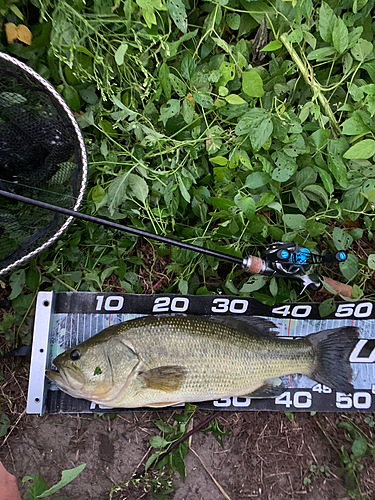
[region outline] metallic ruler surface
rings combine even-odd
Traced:
[[[304,376],[297,374],[280,377],[280,384],[286,390],[275,399],[252,399],[248,397],[231,397],[211,402],[197,403],[200,408],[213,410],[218,409],[237,411],[265,410],[280,411],[350,411],[375,412],[375,303],[369,301],[336,303],[336,311],[324,318],[320,317],[317,303],[291,303],[266,306],[251,298],[224,296],[141,295],[78,292],[72,293],[40,292],[38,296],[35,323],[27,408],[27,413],[85,413],[134,411],[127,409],[108,409],[84,400],[72,398],[58,389],[44,378],[45,369],[50,369],[54,358],[68,348],[78,344],[109,326],[144,315],[177,313],[203,315],[260,316],[273,321],[278,328],[279,336],[298,338],[318,331],[346,326],[359,326],[359,339],[350,356],[353,375],[354,392],[349,394],[337,392]]]

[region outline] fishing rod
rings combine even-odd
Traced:
[[[239,265],[247,272],[272,277],[279,277],[299,280],[302,284],[302,292],[307,288],[314,290],[321,290],[324,281],[335,292],[348,297],[352,297],[352,287],[325,277],[320,278],[316,275],[307,273],[312,265],[325,263],[330,264],[344,262],[348,256],[345,251],[339,251],[334,254],[320,255],[314,254],[308,249],[293,243],[276,242],[266,247],[263,257],[248,256],[244,258],[236,257],[195,245],[120,224],[76,211],[43,202],[0,189],[0,195],[10,199],[62,214],[66,216],[105,226],[117,230],[123,231],[136,236],[140,236],[212,257]]]

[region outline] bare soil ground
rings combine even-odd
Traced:
[[[175,473],[174,480],[176,492],[169,497],[175,500],[206,500],[258,498],[262,499],[343,500],[349,498],[339,460],[339,448],[346,443],[343,430],[337,428],[337,423],[347,417],[337,414],[294,414],[294,422],[290,421],[284,413],[250,412],[221,412],[217,417],[222,427],[231,431],[223,438],[224,448],[220,446],[212,434],[195,433],[190,439],[188,456],[185,461],[187,474],[185,483]],[[131,478],[139,479],[144,474],[144,465],[150,453],[149,436],[160,434],[153,421],[159,418],[171,419],[174,411],[152,412],[131,412],[119,415],[111,422],[108,416],[78,415],[51,415],[42,417],[25,414],[27,382],[27,365],[24,360],[11,360],[5,362],[2,368],[4,379],[0,387],[1,410],[9,415],[12,426],[0,445],[0,459],[8,470],[17,477],[22,497],[26,499],[27,485],[20,482],[25,475],[36,474],[42,475],[50,486],[61,478],[61,471],[86,463],[84,472],[56,496],[66,495],[70,500],[109,500],[111,489],[113,500],[152,499],[147,482],[138,481],[138,488],[131,483]],[[361,475],[361,498],[375,499],[375,464],[368,456],[361,462],[365,465]],[[352,415],[356,424],[363,428],[372,440],[375,436],[369,426],[363,423],[364,415]],[[193,416],[194,427],[210,413],[201,411]],[[311,465],[324,466],[327,473],[310,470]],[[154,472],[154,478],[159,477],[160,472]],[[305,484],[306,476],[310,482]]]

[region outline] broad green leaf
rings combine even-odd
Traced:
[[[160,449],[165,448],[166,446],[170,444],[170,442],[165,439],[161,436],[150,436],[149,439],[150,444],[153,448]]]
[[[375,203],[375,180],[373,179],[369,179],[364,182],[362,190],[363,194],[370,202],[371,203]]]
[[[185,185],[184,179],[179,175],[178,176],[178,182],[181,194],[184,199],[189,203],[190,203],[191,199],[190,195]]]
[[[356,228],[350,231],[350,235],[354,240],[358,240],[362,238],[364,233],[363,229],[359,228]]]
[[[274,198],[275,200],[275,194],[269,191],[265,192],[262,192],[261,197],[257,202],[256,205],[256,210],[259,210],[267,206],[271,207],[271,203],[272,205]]]
[[[126,193],[128,184],[128,177],[130,172],[125,172],[125,173],[115,178],[110,184],[108,190],[108,198],[110,201],[109,210],[112,215],[117,207],[121,205],[128,197]]]
[[[182,0],[167,0],[166,6],[172,19],[176,25],[183,33],[187,33],[187,15],[185,6]]]
[[[297,170],[298,166],[295,160],[286,155],[283,151],[279,151],[272,154],[272,158],[275,162],[276,166],[272,173],[272,179],[273,179],[279,182],[284,182],[288,181]]]
[[[369,268],[373,270],[375,270],[375,254],[370,254],[368,257],[368,261],[367,263]]]
[[[372,157],[375,153],[375,141],[372,139],[365,139],[357,143],[344,153],[343,157],[346,159],[367,159]]]
[[[128,48],[128,44],[126,43],[122,43],[118,48],[115,53],[115,60],[116,62],[119,66],[123,64],[124,62],[124,58]]]
[[[239,14],[233,13],[228,15],[226,20],[229,27],[233,30],[238,30],[240,26],[241,17]]]
[[[148,186],[146,182],[143,178],[138,175],[130,173],[128,177],[128,183],[130,188],[133,195],[144,204],[147,198],[148,194]]]
[[[142,9],[142,14],[147,25],[150,30],[152,27],[152,25],[156,25],[157,24],[156,17],[154,11],[155,10],[150,11],[148,10]],[[140,0],[136,0],[137,4],[141,3],[140,2]]]
[[[181,453],[181,448],[182,442],[172,453],[172,463],[173,465],[179,473],[183,481],[185,481],[185,465],[184,460]]]
[[[275,51],[279,49],[283,46],[281,42],[278,40],[274,40],[269,43],[264,47],[260,50],[263,51]]]
[[[271,135],[273,130],[273,125],[269,113],[265,110],[258,108],[254,108],[244,114],[239,121],[235,129],[235,133],[240,136],[248,134],[254,151],[258,151],[265,143]]]
[[[335,227],[332,234],[333,241],[336,248],[336,250],[347,250],[350,245],[352,244],[353,240],[353,239],[348,232],[342,230],[341,228]]]
[[[170,81],[174,91],[175,91],[180,98],[182,98],[186,96],[187,92],[187,88],[185,82],[184,82],[174,74],[170,73],[169,76]]]
[[[328,43],[332,43],[332,35],[333,29],[335,25],[336,20],[336,16],[331,8],[326,2],[322,2],[319,11],[319,32],[321,37],[324,41]]]
[[[218,156],[210,158],[210,162],[214,163],[215,164],[222,166],[226,166],[228,162],[228,161],[225,157],[221,156]]]
[[[220,78],[216,84],[216,86],[224,86],[230,81],[234,80],[234,79],[236,75],[236,67],[234,63],[224,62],[222,62],[220,66],[219,70],[222,76]]]
[[[314,220],[310,219],[306,221],[305,227],[309,234],[314,238],[322,234],[324,234],[325,231],[327,226],[324,224]]]
[[[298,28],[298,29],[292,31],[288,36],[286,40],[287,42],[292,43],[298,43],[302,42],[303,38],[303,33],[302,29]]]
[[[322,149],[327,144],[329,137],[330,133],[328,129],[319,129],[312,134],[311,133],[310,139],[313,143],[317,150],[318,149]]]
[[[168,65],[164,62],[160,67],[158,76],[160,84],[161,84],[164,94],[167,99],[171,99],[171,85],[169,77],[169,69]]]
[[[225,99],[229,104],[236,105],[244,104],[246,101],[238,95],[236,94],[231,94],[227,96],[226,95]]]
[[[105,195],[105,190],[99,185],[95,185],[91,192],[91,196],[92,200],[96,203],[100,203],[103,199]]]
[[[358,260],[356,256],[354,254],[350,253],[347,258],[348,259],[344,262],[339,264],[340,269],[344,277],[349,281],[355,277],[358,271]]]
[[[360,38],[356,44],[351,50],[351,53],[353,57],[356,61],[364,61],[365,58],[373,51],[373,47],[372,43]]]
[[[183,280],[179,280],[178,285],[179,292],[184,295],[188,294],[188,291],[189,285],[187,281],[182,279]]]
[[[309,205],[309,201],[305,194],[297,188],[293,186],[292,190],[292,194],[295,202],[298,208],[301,212],[305,213]]]
[[[247,282],[243,285],[241,289],[239,290],[241,294],[247,294],[258,290],[262,288],[266,283],[267,282],[267,278],[263,276],[259,275],[254,275],[249,278]]]
[[[180,101],[176,99],[170,99],[167,103],[162,106],[160,110],[160,119],[163,123],[165,127],[167,121],[171,118],[176,116],[179,113],[180,109]]]
[[[354,101],[357,102],[363,99],[364,95],[364,92],[362,88],[352,83],[349,87],[349,92]]]
[[[333,54],[337,54],[335,48],[333,47],[322,47],[324,48],[319,48],[315,50],[314,50],[307,55],[307,60],[315,60],[318,62],[326,61],[332,59]]]
[[[327,193],[323,187],[319,185],[315,184],[310,185],[304,188],[304,192],[308,198],[309,198],[314,201],[321,202],[323,207],[327,207],[329,203],[329,199]]]
[[[198,92],[193,92],[193,97],[196,103],[205,109],[211,109],[213,106],[213,100],[211,96],[207,93],[202,91],[196,91]]]
[[[248,220],[252,220],[254,218],[255,214],[256,207],[254,199],[250,196],[244,197],[243,198],[241,194],[239,194],[235,196],[234,200],[236,204],[240,209],[246,216]]]
[[[35,498],[39,499],[44,498],[48,496],[53,494],[68,484],[72,481],[83,471],[86,466],[85,463],[75,468],[63,471],[61,479],[58,483],[42,493],[42,494]]]
[[[352,445],[352,452],[355,457],[362,457],[366,454],[368,445],[367,446],[367,441],[365,437],[361,436],[357,436]]]
[[[0,413],[0,437],[2,437],[6,435],[9,429],[10,425],[10,421],[8,417],[5,413]]]
[[[321,317],[325,317],[332,313],[336,310],[336,305],[334,299],[335,298],[330,298],[323,301],[323,302],[319,304],[319,314]]]
[[[242,74],[242,89],[248,96],[253,97],[263,97],[264,94],[263,83],[262,79],[256,70],[251,70]]]
[[[184,98],[182,105],[182,115],[184,119],[184,121],[188,124],[192,123],[194,119],[194,106],[192,102],[188,99]]]
[[[306,167],[301,170],[299,170],[296,174],[296,185],[298,189],[302,190],[307,186],[315,183],[317,178],[317,173],[310,167]]]
[[[10,284],[12,291],[10,295],[8,297],[9,300],[13,300],[21,294],[26,281],[26,277],[25,270],[23,269],[19,269],[17,270],[12,272],[10,276]]]
[[[313,50],[315,50],[317,42],[317,41],[316,37],[311,33],[307,31],[303,31],[303,37],[306,42],[312,49]]]
[[[342,158],[343,153],[347,148],[348,144],[346,138],[340,138],[342,139],[331,140],[328,145],[328,149],[327,164],[329,169],[332,173],[336,180],[343,188],[347,188],[348,186],[347,170]]]
[[[68,106],[74,111],[79,112],[81,107],[79,95],[77,91],[73,87],[69,86],[65,86],[63,91],[63,95]]]
[[[42,476],[36,475],[27,475],[22,478],[22,482],[24,483],[28,481],[32,481],[32,485],[28,486],[27,495],[27,500],[36,500],[44,491],[48,490],[48,486],[46,482]]]
[[[247,176],[244,186],[254,190],[266,185],[271,179],[270,175],[265,172],[254,172]]]
[[[353,116],[343,122],[342,126],[343,134],[348,135],[362,135],[366,134],[371,131],[370,130],[364,123],[361,116],[357,113],[356,112]]]
[[[330,174],[323,169],[318,167],[316,167],[321,179],[322,179],[323,185],[326,191],[330,194],[332,194],[334,190],[334,188],[331,176],[330,175]]]
[[[270,281],[269,287],[271,295],[274,297],[276,296],[278,291],[278,287],[276,278],[272,277]]]
[[[307,221],[306,217],[301,214],[283,214],[282,218],[285,224],[292,229],[298,230],[302,230],[305,228],[306,222]]]
[[[341,18],[337,18],[332,34],[332,41],[334,46],[337,51],[341,54],[347,49],[349,40],[348,37],[348,30],[344,22]]]
[[[14,314],[12,314],[4,312],[3,314],[3,318],[0,324],[0,333],[5,333],[14,323],[15,318]],[[36,291],[39,285],[39,276],[37,272],[38,278],[38,279],[36,283],[36,279],[33,287],[29,286],[28,279],[26,283],[32,290],[32,291]],[[6,420],[7,416],[3,413],[4,417],[0,417],[0,423],[2,418],[4,418],[6,422]],[[0,432],[1,434],[1,429]]]
[[[352,67],[353,63],[353,59],[349,52],[347,52],[343,57],[343,68],[344,74],[348,73],[349,71]]]
[[[9,8],[17,17],[23,21],[24,21],[24,17],[22,13],[18,7],[14,4],[10,4],[9,7]]]
[[[188,52],[184,57],[181,63],[181,76],[187,80],[191,80],[191,79],[195,72],[196,66],[193,57]]]

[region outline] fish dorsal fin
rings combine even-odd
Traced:
[[[177,366],[163,366],[151,369],[147,371],[138,373],[138,375],[144,383],[146,388],[167,392],[172,392],[177,390],[180,388],[186,377],[187,371],[185,367],[176,365]]]
[[[250,335],[257,335],[269,337],[276,337],[278,333],[277,326],[273,322],[268,320],[261,317],[251,316],[222,316],[216,315],[207,317],[209,321],[224,325],[226,326]]]

